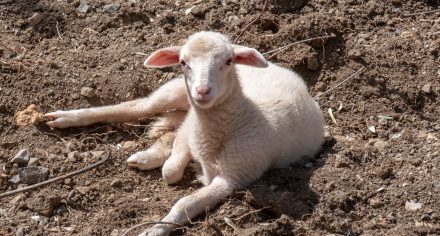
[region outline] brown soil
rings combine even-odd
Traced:
[[[299,72],[304,78],[314,96],[329,90],[363,66],[364,71],[337,88],[318,97],[333,139],[327,143],[323,152],[310,163],[295,164],[288,169],[270,171],[260,180],[248,188],[238,191],[176,234],[199,235],[216,235],[216,230],[228,235],[440,235],[440,120],[440,66],[439,61],[440,39],[440,12],[406,16],[407,14],[437,10],[440,4],[437,0],[396,0],[378,1],[342,0],[338,1],[324,0],[297,1],[273,0],[262,18],[249,28],[239,42],[264,52],[301,40],[333,33],[337,37],[294,45],[270,60]],[[28,148],[32,156],[50,170],[50,178],[93,164],[103,155],[101,151],[112,150],[112,161],[97,169],[61,182],[0,200],[0,235],[20,235],[20,231],[30,235],[120,235],[128,228],[142,222],[159,220],[179,198],[199,188],[193,169],[189,168],[183,182],[168,187],[161,178],[160,170],[138,171],[127,169],[125,161],[130,154],[148,147],[153,141],[146,138],[146,125],[113,124],[53,131],[43,124],[20,127],[13,116],[34,103],[40,112],[113,104],[145,96],[178,73],[175,68],[159,69],[144,69],[141,64],[146,57],[135,52],[150,53],[159,48],[180,43],[191,33],[202,30],[220,31],[232,37],[258,14],[264,4],[262,0],[239,1],[233,0],[218,1],[129,0],[101,1],[88,0],[88,13],[78,13],[79,0],[0,0],[0,146],[0,193],[26,186],[9,182],[16,167],[7,162],[22,148]],[[96,95],[89,98],[80,94],[83,87],[91,87]],[[404,206],[411,201],[422,204],[420,209],[410,210]],[[225,223],[226,216],[239,228],[234,229]],[[331,107],[337,123],[332,122],[327,111]],[[44,217],[38,221],[30,218],[37,215]],[[186,15],[185,10],[191,7],[191,12]],[[127,148],[117,148],[118,144]]]

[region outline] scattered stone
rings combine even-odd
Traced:
[[[84,195],[88,193],[90,190],[90,188],[88,187],[77,187],[75,190]]]
[[[73,182],[71,178],[68,178],[64,180],[64,184],[70,186],[74,183]]]
[[[23,126],[35,125],[44,121],[45,121],[44,114],[40,113],[36,108],[36,104],[32,104],[25,109],[25,110],[17,112],[14,117],[15,117],[16,123],[20,126],[25,127]]]
[[[336,156],[335,163],[335,167],[339,168],[348,167],[350,166],[349,162],[345,156],[338,155],[334,155]]]
[[[103,6],[103,12],[106,13],[114,13],[118,11],[120,7],[120,4],[119,3],[116,3],[112,4],[108,4]]]
[[[9,179],[9,181],[10,183],[15,184],[19,184],[20,182],[20,178],[18,174],[13,176]]]
[[[348,58],[352,60],[356,60],[360,59],[363,55],[363,54],[360,50],[356,49],[353,49],[349,51],[348,54]]]
[[[38,158],[30,158],[28,164],[28,166],[40,166],[40,163]]]
[[[379,173],[378,174],[380,178],[385,179],[386,179],[392,176],[393,174],[393,169],[390,167],[384,167],[386,168],[381,169]]]
[[[34,27],[40,23],[42,19],[42,18],[41,14],[37,13],[34,13],[28,20],[30,26]]]
[[[14,198],[10,200],[10,203],[13,205],[15,205],[21,202],[26,198],[24,194],[20,194],[14,197]]]
[[[374,142],[373,146],[381,153],[385,153],[387,149],[388,145],[389,144],[385,141],[381,140],[376,140],[376,142]]]
[[[48,223],[48,219],[47,217],[36,215],[38,216],[31,216],[31,219],[38,222],[40,226],[43,226],[47,224]]]
[[[422,87],[422,91],[427,94],[431,93],[432,89],[431,91],[432,84],[433,83],[429,82],[427,83]]]
[[[122,181],[119,179],[115,179],[109,184],[113,187],[121,187],[122,185]]]
[[[422,205],[422,203],[418,203],[413,201],[407,201],[405,204],[405,209],[409,211],[415,211],[421,209]]]
[[[29,157],[29,150],[27,149],[21,149],[10,161],[11,163],[15,163],[20,165],[24,165],[28,164],[30,158]]]
[[[123,143],[123,149],[129,151],[134,151],[132,150],[136,149],[137,145],[135,141],[127,141]]]
[[[87,3],[81,2],[77,9],[78,12],[83,13],[88,13],[90,11],[90,7]]]
[[[50,217],[52,214],[54,209],[59,205],[60,205],[62,199],[59,195],[45,194],[41,194],[43,195],[38,195],[28,199],[26,203],[26,207],[31,210],[31,211],[36,212],[44,216]]]
[[[369,205],[373,207],[374,208],[378,208],[382,206],[383,206],[383,204],[381,200],[377,197],[372,197],[374,198],[370,198],[369,201]]]
[[[110,236],[117,236],[121,235],[122,231],[121,233],[120,230],[116,229],[113,229],[110,234]]]
[[[80,91],[80,94],[85,97],[90,98],[94,97],[96,95],[95,93],[95,89],[91,87],[82,87]]]
[[[318,70],[320,67],[319,61],[317,57],[317,54],[313,54],[312,56],[307,57],[307,69],[314,71]]]
[[[47,178],[49,174],[49,169],[44,167],[38,166],[30,166],[32,167],[27,167],[19,168],[18,171],[18,175],[21,183],[29,184],[33,184],[41,182],[47,179]]]
[[[24,236],[25,235],[24,232],[24,228],[22,227],[18,227],[17,231],[15,232],[15,236]]]
[[[71,162],[77,162],[78,151],[71,151],[73,152],[69,152],[68,155],[67,160]]]
[[[420,158],[414,158],[416,159],[412,159],[410,160],[411,164],[413,164],[415,166],[420,166],[418,165],[422,164],[423,160]]]

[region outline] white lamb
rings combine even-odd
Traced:
[[[167,183],[172,184],[182,179],[184,170],[191,158],[201,163],[203,174],[200,179],[205,186],[194,193],[179,200],[161,221],[183,224],[207,209],[215,206],[222,198],[226,197],[236,188],[247,186],[260,177],[269,169],[285,167],[303,157],[312,157],[319,151],[323,142],[323,132],[324,120],[319,107],[309,94],[303,80],[294,72],[270,63],[255,49],[232,44],[223,34],[211,32],[200,32],[191,36],[183,46],[160,49],[147,58],[143,65],[150,67],[162,67],[180,64],[183,71],[184,76],[168,82],[147,98],[126,102],[118,105],[95,108],[53,112],[45,115],[53,120],[48,122],[48,126],[61,128],[86,125],[97,122],[121,122],[132,121],[165,113],[169,115],[159,121],[160,125],[178,129],[176,134],[166,133],[162,141],[157,142],[146,151],[136,153],[128,159],[128,165],[142,169],[162,168],[163,177]],[[174,225],[162,224],[148,229],[141,235],[168,235],[173,229]],[[188,110],[187,114],[177,110]]]

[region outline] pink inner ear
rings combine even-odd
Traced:
[[[235,55],[234,62],[238,64],[243,64],[257,67],[261,67],[263,68],[268,66],[268,64],[265,58],[256,50],[252,48],[248,48],[243,46],[237,46],[234,46],[234,53]]]
[[[151,67],[163,67],[177,64],[179,61],[179,57],[180,47],[171,47],[167,48],[161,49],[151,54],[146,60],[145,59],[144,66]]]

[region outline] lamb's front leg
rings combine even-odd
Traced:
[[[199,214],[205,212],[205,210],[210,209],[220,202],[222,198],[224,198],[231,194],[234,188],[234,184],[228,179],[222,176],[216,176],[209,185],[202,188],[192,194],[182,198],[173,206],[169,214],[161,220],[164,222],[169,222],[183,225],[189,222],[193,218]],[[146,235],[151,236],[168,235],[177,226],[166,224],[159,224],[145,231],[139,236],[144,236]]]
[[[55,128],[65,128],[69,127],[90,125],[91,124],[101,122],[109,123],[114,122],[121,122],[136,121],[142,118],[146,118],[154,116],[161,113],[173,110],[186,110],[189,108],[189,104],[186,93],[185,83],[183,78],[177,78],[168,82],[162,86],[149,97],[126,102],[120,104],[100,107],[74,110],[50,112],[45,115],[48,118],[53,120],[46,123],[48,125]]]

